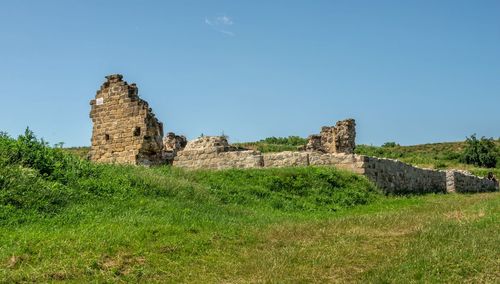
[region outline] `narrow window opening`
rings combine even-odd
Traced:
[[[109,141],[110,139],[110,135],[109,134],[105,134],[105,141]]]
[[[141,128],[139,127],[135,127],[134,132],[133,130],[133,135],[136,136],[140,136],[141,132]]]

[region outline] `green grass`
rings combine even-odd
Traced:
[[[498,259],[500,197],[498,193],[473,195],[436,195],[407,198],[385,198],[368,205],[332,212],[285,211],[246,206],[219,204],[209,200],[134,196],[117,198],[111,197],[68,207],[55,215],[41,217],[26,223],[0,226],[0,278],[7,282],[44,282],[56,280],[78,281],[187,282],[356,282],[494,282],[500,273]]]
[[[197,283],[300,282],[352,282],[371,283],[446,282],[494,282],[499,280],[500,228],[500,192],[471,195],[433,195],[406,197],[384,196],[364,177],[326,167],[209,171],[189,171],[168,167],[151,168],[113,165],[96,165],[70,155],[60,149],[51,149],[28,133],[16,140],[0,135],[0,282],[123,282],[164,283],[193,282]]]

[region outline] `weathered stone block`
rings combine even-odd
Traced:
[[[265,167],[281,167],[302,166],[308,166],[309,162],[308,153],[304,152],[300,152],[284,151],[286,152],[272,153],[267,153],[263,154],[263,161]]]

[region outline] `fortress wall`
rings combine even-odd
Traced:
[[[190,169],[199,169],[203,168],[211,169],[246,168],[311,166],[331,166],[364,175],[378,187],[388,194],[411,194],[457,192],[474,192],[493,191],[498,189],[498,184],[493,181],[458,171],[444,171],[414,167],[397,160],[378,158],[354,154],[334,153],[325,154],[314,152],[294,152],[290,151],[277,153],[263,153],[251,150],[222,152],[209,149],[203,150],[186,150],[178,152],[172,165]]]
[[[492,180],[487,179],[472,175],[467,172],[455,170],[450,170],[452,171],[447,171],[447,188],[448,192],[468,193],[481,192],[496,191],[498,188],[498,183]]]
[[[355,173],[362,174],[365,172],[364,165],[366,158],[365,156],[357,155],[353,154],[335,153],[326,153],[324,154],[316,152],[310,152],[309,155],[309,164],[315,166],[334,166],[334,167],[351,171]]]
[[[270,153],[263,153],[263,159],[264,167],[281,167],[302,166],[309,166],[309,157],[308,153],[304,152],[300,152],[284,151],[286,152]]]
[[[263,166],[263,160],[262,156],[259,152],[251,150],[245,151],[216,152],[192,151],[180,151],[174,159],[173,165],[184,168],[195,169],[217,169],[240,168],[258,168]]]
[[[446,178],[446,172],[437,170],[418,168],[396,160],[371,157],[364,157],[364,167],[365,171],[364,175],[387,193],[394,194],[413,194],[446,192],[447,179]]]

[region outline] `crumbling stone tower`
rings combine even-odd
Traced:
[[[156,118],[147,102],[139,98],[137,86],[122,80],[123,76],[118,74],[106,76],[107,80],[98,91],[94,99],[90,101],[91,108],[90,117],[93,123],[92,144],[90,154],[90,159],[97,162],[142,165],[162,164],[163,134],[163,124]]]
[[[335,126],[323,126],[319,135],[313,135],[309,136],[308,140],[308,144],[306,146],[306,150],[311,151],[316,151],[326,153],[346,153],[350,154],[354,153],[355,145],[355,138],[356,134],[355,129],[355,119],[345,119],[347,120],[338,121]]]

